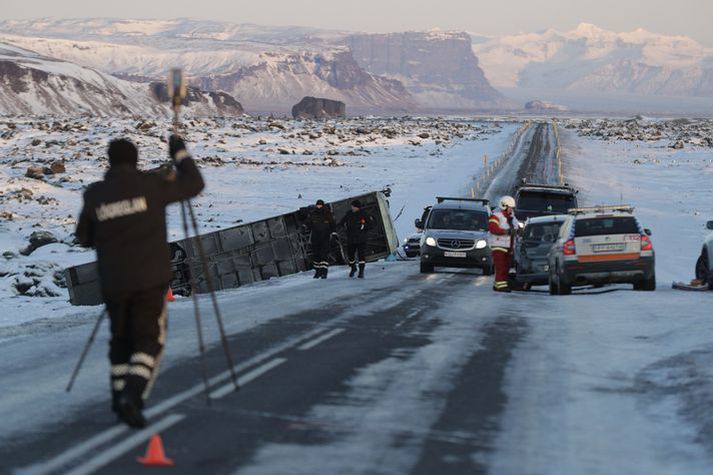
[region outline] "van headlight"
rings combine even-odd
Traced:
[[[435,239],[432,237],[427,237],[425,242],[427,246],[433,247],[437,247],[437,243]]]
[[[480,239],[476,244],[476,249],[483,249],[487,247],[487,241],[483,239]]]

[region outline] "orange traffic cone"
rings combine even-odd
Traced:
[[[173,294],[171,287],[169,287],[166,296],[166,301],[169,302],[173,302],[176,300]]]
[[[142,464],[148,466],[174,466],[174,460],[166,458],[164,451],[161,437],[157,434],[154,434],[150,439],[145,457],[141,458],[142,457],[137,458],[137,461]]]

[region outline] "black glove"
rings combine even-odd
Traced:
[[[186,150],[185,144],[182,138],[176,134],[172,134],[169,139],[169,154],[171,158],[175,161],[176,160],[176,156],[180,150]]]

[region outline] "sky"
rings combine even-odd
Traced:
[[[640,27],[658,33],[690,36],[705,45],[713,47],[713,29],[709,26],[713,16],[713,0],[488,0],[321,0],[122,0],[113,2],[77,0],[4,0],[0,19],[22,19],[52,16],[62,18],[99,17],[130,18],[155,18],[168,19],[182,17],[268,25],[294,25],[373,32],[420,30],[435,28],[460,30],[494,36],[524,32],[535,32],[550,28],[565,31],[573,29],[581,22],[587,22],[614,31],[630,31]]]

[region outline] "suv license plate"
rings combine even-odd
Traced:
[[[627,244],[624,243],[614,243],[610,244],[596,244],[591,247],[595,253],[612,252],[620,252],[624,250]]]
[[[468,253],[464,252],[445,251],[444,254],[445,257],[466,258]]]

